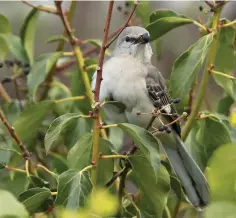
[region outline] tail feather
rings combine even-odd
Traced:
[[[209,189],[207,181],[204,175],[193,159],[187,151],[181,139],[177,136],[177,140],[176,141],[177,145],[173,147],[163,145],[163,146],[171,164],[174,170],[182,185],[186,195],[188,199],[195,207],[200,209],[207,205],[209,202]]]

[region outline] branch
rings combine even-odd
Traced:
[[[26,147],[19,138],[16,134],[14,129],[10,124],[7,119],[4,113],[0,107],[0,117],[4,125],[5,125],[9,132],[11,136],[16,142],[20,148],[22,152],[22,156],[23,156],[25,160],[28,160],[31,156],[30,152],[28,151]]]
[[[109,27],[110,29],[110,24],[114,2],[114,0],[110,0],[106,22],[104,30],[104,36],[102,44],[102,47],[100,51],[99,57],[97,74],[95,90],[94,91],[94,100],[97,104],[99,101],[99,97],[100,89],[102,78],[103,63],[106,49],[105,45],[106,45],[108,39]],[[92,162],[95,166],[97,165],[99,149],[99,144],[100,126],[99,107],[98,108],[94,110],[94,114],[95,118],[93,130],[93,147],[92,158]],[[92,181],[95,186],[96,184],[97,172],[95,167],[92,171]]]
[[[85,72],[84,67],[84,59],[81,51],[79,46],[77,44],[78,39],[74,37],[70,23],[67,16],[64,14],[61,5],[62,1],[55,1],[55,4],[57,8],[59,15],[64,26],[65,30],[66,33],[69,38],[71,46],[73,47],[76,58],[76,60],[77,66],[80,71],[82,74],[82,76],[86,91],[91,104],[92,104],[93,100],[92,91],[91,91],[89,78],[87,72]],[[72,3],[73,5],[73,0]]]
[[[47,97],[49,89],[50,89],[50,85],[48,84],[51,84],[53,80],[54,73],[56,70],[56,61],[55,63],[51,70],[48,74],[46,80],[45,80],[48,85],[44,91],[41,97],[41,100],[45,99]],[[71,1],[71,2],[68,14],[67,13],[68,20],[67,24],[70,24],[72,21],[73,15],[74,17],[74,13],[76,6],[76,1]],[[64,42],[63,40],[59,42],[56,50],[57,52],[62,51],[64,47],[65,41]],[[66,31],[65,29],[63,35],[66,35]],[[64,12],[62,11],[61,12],[64,16]],[[58,12],[57,10],[57,14],[59,14]]]
[[[109,43],[105,45],[105,48],[108,48],[118,37],[122,32],[128,25],[138,5],[138,3],[136,0],[134,3],[134,6],[129,16],[128,17],[128,18],[125,24],[121,27],[119,31],[116,35]]]
[[[198,113],[202,103],[203,98],[207,88],[208,82],[210,77],[209,70],[212,65],[214,65],[214,62],[217,48],[219,39],[219,30],[218,32],[219,27],[218,25],[222,8],[223,7],[218,7],[220,8],[216,8],[215,12],[214,12],[212,28],[217,31],[216,32],[216,33],[209,49],[209,50],[202,78],[199,89],[199,93],[197,94],[197,98],[193,105],[191,114],[190,115],[183,129],[182,134],[182,138],[184,141],[187,137],[191,129],[191,127]]]
[[[8,94],[5,89],[0,82],[0,95],[6,103],[11,103],[12,99],[11,98]]]
[[[48,12],[46,13],[58,14],[57,10],[56,9],[52,9],[47,7],[45,7],[41,5],[38,6],[34,5],[31,3],[27,1],[22,1],[23,3],[29,6],[37,9],[41,11]]]

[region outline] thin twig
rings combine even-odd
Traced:
[[[31,7],[35,8],[41,11],[48,12],[46,13],[58,14],[57,10],[56,9],[52,9],[41,5],[37,6],[27,1],[25,1],[23,0],[22,2],[27,5]]]
[[[9,96],[5,89],[0,82],[0,95],[5,102],[7,103],[11,103],[12,101],[11,97]]]
[[[0,117],[4,125],[5,125],[13,139],[14,139],[20,148],[22,152],[22,156],[23,156],[25,160],[28,160],[31,156],[30,152],[28,151],[26,147],[22,142],[15,132],[14,128],[11,126],[6,117],[4,113],[0,107]]]
[[[54,74],[56,71],[56,65],[57,61],[56,61],[50,72],[49,72],[45,81],[46,81],[47,86],[44,91],[41,97],[41,100],[45,99],[47,97],[50,87],[51,89],[50,84],[52,83]],[[74,13],[76,6],[77,1],[71,1],[70,8],[69,7],[69,12],[67,14],[67,20],[68,18],[67,24],[70,24],[72,21],[73,15],[74,17]],[[56,50],[58,52],[63,50],[65,44],[65,40],[64,42],[63,40],[59,42],[57,47]],[[64,30],[63,35],[66,35],[66,30]],[[61,13],[64,17],[64,13],[61,9]],[[57,10],[57,14],[59,14],[58,9]]]
[[[118,191],[119,201],[119,205],[118,212],[116,217],[118,218],[122,218],[122,200],[125,187],[125,183],[127,174],[129,172],[130,166],[128,166],[130,165],[126,166],[124,171],[121,175],[120,178],[120,182]]]
[[[99,101],[100,85],[101,87],[102,76],[103,64],[106,48],[105,46],[107,42],[110,25],[110,24],[114,2],[114,0],[111,0],[109,4],[108,12],[106,20],[106,22],[104,30],[104,35],[102,45],[99,56],[98,67],[97,73],[96,84],[94,92],[94,101],[98,103]],[[99,141],[100,129],[100,125],[99,108],[95,110],[94,111],[95,120],[94,123],[93,142],[92,162],[96,165],[97,165],[98,156],[99,150]],[[96,167],[92,172],[92,181],[94,185],[96,184],[96,180],[97,176]]]
[[[138,3],[136,0],[134,3],[134,6],[129,16],[128,17],[128,18],[125,24],[121,27],[119,31],[116,35],[109,43],[105,45],[105,48],[108,48],[119,36],[122,32],[128,25],[138,5]]]

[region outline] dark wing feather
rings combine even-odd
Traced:
[[[153,79],[151,83],[147,84],[147,88],[149,96],[153,103],[154,107],[158,108],[156,109],[161,109],[162,107],[171,103],[171,99],[167,89],[160,84],[156,83],[153,82]],[[175,120],[178,116],[177,112],[173,104],[171,104],[170,107],[171,111],[169,113],[174,115],[162,115],[165,116],[166,120],[168,120],[168,122],[171,122]],[[177,123],[172,124],[172,128],[175,130],[178,135],[181,135],[181,129],[178,121]],[[164,113],[168,113],[168,111],[164,109],[163,111]]]

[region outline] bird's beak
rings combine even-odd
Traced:
[[[143,35],[139,36],[137,40],[136,39],[136,43],[142,44],[146,44],[150,41],[150,37],[148,33],[144,33]]]

